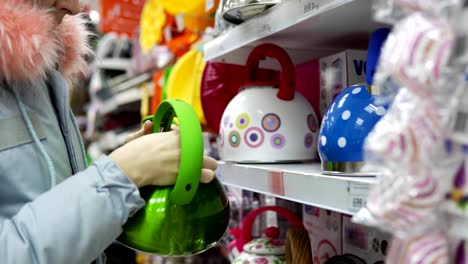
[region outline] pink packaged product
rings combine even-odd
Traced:
[[[387,263],[432,263],[437,264],[454,263],[450,261],[448,238],[443,232],[436,230],[435,231],[422,234],[409,238],[396,238],[392,243],[387,260]]]
[[[329,105],[338,94],[344,89],[352,85],[366,82],[365,81],[367,51],[363,50],[345,50],[345,51],[319,59],[320,80],[319,109],[320,107],[320,120],[326,112]]]
[[[342,230],[342,221],[341,214],[336,212],[312,206],[304,205],[303,208],[303,223],[309,234],[312,249],[313,261],[314,264],[323,264],[332,257],[341,254],[342,250],[341,244]]]
[[[343,229],[342,227],[343,235],[343,255],[352,255],[361,259],[366,263],[371,264],[384,263],[386,255],[387,256],[391,240],[391,235],[387,233],[382,232],[378,229],[356,224],[352,222],[352,216],[343,215]],[[390,263],[405,263],[403,262],[387,262]]]
[[[296,65],[296,90],[305,97],[312,106],[317,114],[320,112],[320,77],[319,60],[315,59],[302,64]]]

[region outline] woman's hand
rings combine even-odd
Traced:
[[[135,139],[145,135],[151,134],[153,129],[153,126],[151,121],[147,120],[143,125],[141,129],[138,131],[127,136],[125,143],[127,143]]]
[[[180,160],[180,133],[178,129],[174,129],[168,132],[154,133],[146,133],[150,126],[145,123],[143,129],[129,136],[129,142],[111,153],[110,156],[131,180],[139,187],[150,185],[157,185],[162,186],[174,184],[178,173]],[[213,180],[215,176],[214,170],[217,168],[217,161],[205,155],[202,170],[201,182],[207,183]],[[152,124],[150,131],[152,130]]]

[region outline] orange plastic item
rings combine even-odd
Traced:
[[[163,99],[163,86],[162,84],[164,76],[164,71],[159,71],[153,75],[153,85],[154,91],[151,106],[151,113],[155,113],[156,111]]]
[[[100,28],[103,33],[115,32],[119,34],[124,34],[131,37],[138,28],[140,24],[140,17],[146,0],[132,0],[131,2],[127,0],[100,0],[101,12],[101,21]]]
[[[172,53],[178,58],[179,58],[184,55],[187,51],[189,51],[192,45],[199,40],[200,36],[197,34],[187,31],[185,31],[182,35],[178,36],[173,39],[168,43],[167,42],[167,46]]]
[[[187,14],[188,15],[184,15],[184,25],[187,30],[197,33],[203,33],[207,27],[214,27],[214,22],[215,24],[214,17],[212,16],[207,14],[202,16],[191,15]]]

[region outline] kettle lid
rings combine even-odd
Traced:
[[[266,237],[264,237],[250,241],[250,242],[244,245],[243,251],[250,254],[261,255],[285,255],[285,242],[283,239],[279,239],[279,235],[280,231],[277,227],[268,227],[265,232]]]

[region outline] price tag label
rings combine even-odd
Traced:
[[[300,6],[302,9],[302,13],[305,15],[307,15],[318,10],[320,8],[320,4],[318,0],[300,0]]]
[[[347,203],[348,210],[352,212],[356,212],[360,210],[366,203],[367,196],[369,192],[370,188],[369,184],[363,183],[348,182],[347,190],[348,194]]]
[[[268,177],[269,191],[274,194],[277,195],[284,196],[284,191],[283,172],[281,171],[270,171]]]

